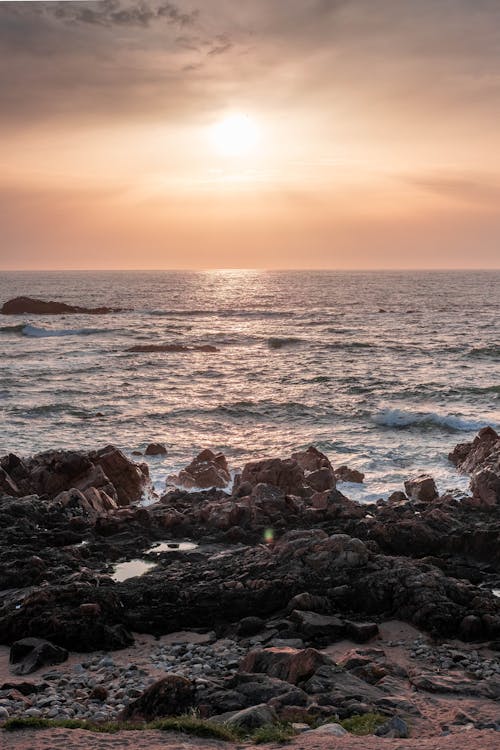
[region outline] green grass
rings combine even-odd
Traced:
[[[2,726],[7,731],[17,731],[31,729],[52,729],[56,728],[79,729],[100,733],[113,733],[124,730],[142,730],[151,729],[163,731],[172,731],[181,732],[193,736],[230,741],[236,741],[241,739],[241,733],[235,729],[188,714],[183,716],[166,718],[146,723],[132,723],[108,722],[98,723],[87,720],[71,719],[57,719],[26,717],[10,718]]]
[[[376,728],[387,721],[387,716],[375,713],[368,713],[361,715],[355,715],[343,720],[339,722],[341,726],[349,732],[353,734],[361,736],[373,734]]]
[[[279,743],[288,741],[296,735],[296,734],[290,724],[284,723],[264,725],[252,732],[249,738],[252,741],[256,744],[275,742]]]
[[[192,715],[185,715],[187,716],[173,717],[157,720],[146,725],[146,729],[155,729],[163,731],[175,731],[199,737],[216,739],[228,741],[236,741],[241,739],[241,733],[236,730],[225,725],[198,718]]]

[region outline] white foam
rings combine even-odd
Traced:
[[[386,408],[373,415],[373,422],[380,426],[391,427],[401,429],[408,427],[415,426],[430,427],[434,426],[454,431],[476,431],[487,425],[487,422],[482,422],[475,420],[467,420],[461,417],[450,414],[440,414],[436,412],[418,411]]]

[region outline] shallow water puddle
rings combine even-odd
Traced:
[[[111,577],[115,582],[122,582],[130,578],[143,575],[150,570],[155,567],[155,563],[150,562],[140,559],[133,559],[129,561],[117,564]]]

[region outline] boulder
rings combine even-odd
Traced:
[[[304,471],[294,459],[266,459],[259,461],[249,462],[244,466],[240,482],[249,484],[253,487],[258,484],[265,484],[272,485],[279,488],[286,494],[297,495],[299,496],[303,494],[305,482]]]
[[[325,467],[316,470],[306,475],[306,479],[305,480],[307,485],[317,492],[321,492],[333,489],[336,487],[336,482],[333,470]]]
[[[58,664],[67,660],[68,656],[68,651],[53,644],[49,641],[37,638],[24,638],[13,643],[10,650],[10,656],[9,661],[12,673],[18,675],[30,674],[43,666]]]
[[[306,733],[308,737],[313,737],[318,736],[318,739],[321,738],[330,736],[335,737],[342,737],[348,734],[347,730],[344,729],[340,724],[331,722],[321,725],[314,729],[309,729]]]
[[[159,717],[174,716],[186,713],[193,708],[195,701],[195,684],[185,677],[173,673],[156,682],[148,688],[136,699],[127,705],[121,715],[121,719],[127,720],[132,719],[138,719],[151,720]]]
[[[423,474],[404,482],[405,490],[407,495],[412,501],[425,502],[430,502],[434,500],[438,497],[438,494],[434,480],[431,476]]]
[[[311,677],[321,665],[333,664],[332,660],[327,656],[312,648],[300,650],[288,648],[269,648],[267,649],[257,649],[248,653],[240,663],[239,670],[243,672],[250,672],[263,673],[295,685]]]
[[[392,738],[408,738],[409,732],[408,724],[404,720],[398,716],[394,716],[383,724],[376,728],[374,733],[376,736]]]
[[[227,486],[230,480],[230,475],[226,458],[222,453],[216,454],[209,449],[205,449],[184,469],[180,471],[178,475],[168,477],[168,482],[177,484],[187,488],[197,488],[206,489],[214,487],[219,488],[223,488]]]
[[[482,466],[496,455],[498,457],[500,450],[500,436],[493,428],[488,426],[481,429],[472,442],[458,444],[448,457],[462,472],[469,473]]]
[[[493,466],[485,466],[474,471],[471,478],[470,486],[474,500],[476,500],[478,505],[485,507],[491,507],[500,504],[500,467]]]
[[[311,445],[307,450],[293,453],[291,458],[296,461],[303,470],[305,472],[311,473],[320,470],[324,468],[332,470],[332,466],[327,456]]]
[[[19,315],[23,314],[38,315],[81,314],[106,314],[114,312],[121,312],[122,308],[113,308],[104,306],[92,308],[70,305],[61,302],[40,300],[28,297],[21,296],[5,302],[0,310],[0,313],[6,315]]]
[[[336,480],[342,482],[363,483],[364,478],[365,474],[355,469],[352,469],[345,465],[343,465],[335,469],[334,474]]]
[[[314,640],[319,638],[328,642],[333,642],[342,639],[346,634],[346,627],[345,622],[337,617],[323,615],[308,611],[295,610],[291,613],[290,618],[295,625],[299,633],[306,638]]]
[[[145,450],[145,455],[151,456],[166,455],[167,451],[166,447],[160,443],[149,443]]]
[[[116,491],[118,505],[125,506],[132,504],[140,500],[146,487],[149,483],[149,474],[148,467],[144,464],[139,465],[131,461],[118,449],[111,444],[104,448],[90,453],[89,457],[91,461],[102,469],[105,475],[114,487]]]

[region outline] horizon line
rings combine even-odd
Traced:
[[[140,272],[194,272],[237,271],[272,272],[276,271],[289,272],[322,272],[326,271],[335,272],[363,273],[390,272],[475,272],[500,271],[500,266],[482,267],[383,267],[357,268],[321,267],[306,268],[296,267],[255,267],[209,266],[196,268],[190,267],[130,268],[58,268],[54,267],[42,268],[0,268],[0,273],[83,273],[93,273],[100,272],[104,273],[121,272],[127,273]]]

